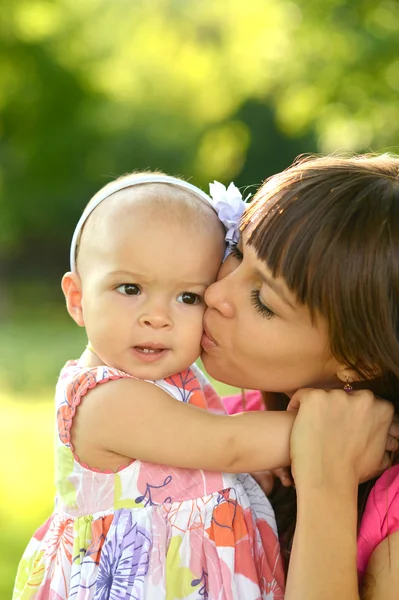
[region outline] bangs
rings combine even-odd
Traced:
[[[348,254],[342,250],[344,245],[337,231],[342,228],[342,216],[338,208],[331,203],[319,202],[320,193],[313,188],[300,190],[300,200],[298,200],[298,188],[293,185],[280,185],[274,189],[270,189],[270,181],[263,192],[259,194],[246,212],[241,231],[248,231],[249,235],[247,243],[255,249],[258,258],[265,263],[274,277],[282,277],[290,291],[294,293],[299,303],[308,305],[312,313],[316,310],[326,313],[325,299],[329,296],[329,286],[325,277],[320,277],[321,272],[328,272],[334,277],[330,271],[340,256]]]
[[[309,307],[313,322],[317,312],[328,319],[331,340],[336,339],[338,331],[347,331],[348,336],[363,340],[368,348],[375,333],[375,317],[379,307],[384,308],[378,318],[383,329],[391,331],[387,344],[393,341],[393,323],[397,321],[397,315],[386,309],[389,301],[399,298],[398,289],[393,290],[394,282],[399,282],[399,187],[396,182],[388,182],[370,169],[359,169],[355,164],[348,178],[348,160],[343,169],[341,164],[320,168],[320,160],[310,164],[300,165],[271,178],[259,191],[244,215],[241,230],[249,233],[248,244],[255,249],[258,259],[264,262],[274,277],[282,277],[298,302]],[[345,355],[345,363],[364,374],[370,374],[366,365],[370,363],[371,356],[364,356],[361,364],[352,356]],[[345,325],[349,319],[352,323],[351,333]],[[342,352],[333,348],[334,353],[342,359]]]

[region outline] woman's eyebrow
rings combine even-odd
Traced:
[[[289,306],[293,310],[295,310],[295,306],[287,296],[284,289],[282,284],[281,284],[276,280],[274,278],[270,277],[258,269],[257,268],[257,273],[267,286],[271,288],[282,300],[285,304]]]

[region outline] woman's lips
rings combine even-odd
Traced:
[[[215,340],[211,337],[206,328],[205,326],[201,341],[201,344],[204,350],[217,347],[217,344]]]

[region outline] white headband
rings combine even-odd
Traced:
[[[205,201],[214,209],[226,230],[225,239],[229,247],[237,242],[239,237],[239,222],[246,205],[238,189],[232,182],[226,190],[226,186],[216,181],[210,184],[210,196],[197,187],[187,182],[177,178],[165,175],[150,174],[146,175],[136,175],[132,174],[109,184],[94,195],[81,216],[76,226],[72,239],[70,251],[70,265],[71,271],[76,272],[76,254],[77,244],[82,228],[89,216],[99,204],[114,193],[127,188],[145,183],[162,183],[171,184],[190,191]]]

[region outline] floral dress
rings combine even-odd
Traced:
[[[83,463],[74,451],[70,434],[75,413],[88,390],[107,381],[131,376],[110,367],[82,368],[77,361],[69,361],[62,371],[56,389],[56,507],[50,518],[38,529],[29,543],[19,566],[12,600],[176,600],[279,600],[283,598],[283,572],[273,511],[267,499],[255,481],[249,476],[176,468],[135,460],[117,472],[96,470]],[[178,374],[154,383],[169,393],[178,401],[190,403],[207,410],[224,412],[216,393],[195,366]]]

